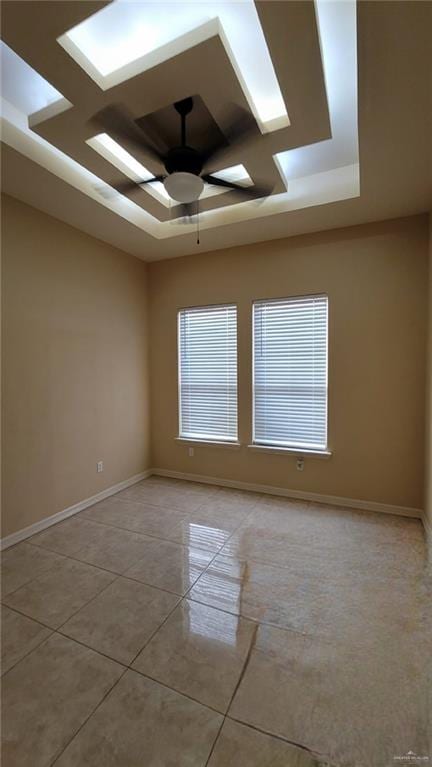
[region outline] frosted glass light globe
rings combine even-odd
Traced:
[[[163,183],[166,190],[170,197],[175,200],[182,203],[189,203],[198,200],[204,188],[204,183],[202,179],[194,174],[186,172],[174,172],[165,179]]]

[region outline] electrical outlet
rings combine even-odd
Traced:
[[[304,459],[300,457],[301,458],[297,458],[296,467],[298,471],[303,471],[304,469]]]
[[[194,449],[193,447],[189,447],[188,449],[188,453],[189,457],[193,457],[194,455]]]
[[[103,461],[99,461],[98,463],[97,461],[97,473],[99,473],[103,472],[104,468]]]

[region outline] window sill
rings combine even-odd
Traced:
[[[332,456],[332,452],[328,450],[289,448],[285,448],[281,446],[276,446],[256,444],[249,444],[248,448],[255,451],[262,452],[269,452],[269,453],[285,455],[286,454],[301,457],[311,456],[319,458],[327,459]]]
[[[176,442],[186,445],[195,446],[193,445],[208,447],[225,448],[233,450],[239,450],[241,446],[240,442],[221,441],[203,440],[191,438],[181,437],[175,438]]]

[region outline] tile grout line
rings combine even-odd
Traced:
[[[256,508],[254,506],[246,515],[245,519],[231,532],[226,540],[220,548],[215,553],[204,569],[189,588],[183,595],[179,595],[175,592],[172,592],[167,589],[162,588],[134,578],[127,575],[127,570],[121,573],[99,566],[78,558],[79,551],[77,552],[77,556],[62,553],[50,548],[36,543],[32,543],[30,539],[27,543],[36,548],[41,548],[56,554],[56,555],[72,561],[76,561],[101,570],[114,575],[115,576],[111,583],[119,577],[124,577],[147,586],[158,589],[163,592],[180,596],[182,600],[187,597],[192,589],[209,568],[218,555],[231,556],[227,554],[223,554],[223,550],[235,533],[239,530],[242,525],[246,523]],[[148,537],[154,539],[164,541],[187,548],[186,544],[184,544],[168,539],[150,535],[146,533],[142,533],[106,523],[98,521],[94,521],[94,524],[99,524],[116,530],[121,529],[144,537]],[[5,596],[6,597],[10,596],[20,589],[28,585],[52,570],[58,563],[56,563],[36,577],[23,584]],[[200,509],[205,507],[205,502],[199,506],[199,508],[193,513],[199,513]],[[78,612],[89,604],[93,599],[92,597],[88,602],[83,605],[77,612]],[[200,551],[207,551],[206,549],[202,549],[197,546],[196,549]],[[154,508],[165,508],[161,506],[154,506]],[[25,616],[32,618],[25,613],[20,613]],[[2,600],[4,605],[8,606],[7,603]],[[68,620],[77,613],[73,613]],[[67,621],[65,621],[59,628],[64,625]],[[249,618],[244,618],[247,620],[254,620]],[[52,630],[52,627],[48,626],[46,627]],[[194,600],[192,597],[193,601],[199,602],[199,600]],[[116,499],[120,501],[125,499]],[[62,524],[62,521],[56,524]],[[229,611],[223,611],[231,614]],[[141,560],[137,560],[138,563]]]
[[[91,651],[119,665],[123,668],[123,672],[113,685],[112,685],[99,702],[82,723],[78,729],[67,742],[63,748],[54,758],[50,763],[51,765],[55,764],[70,744],[77,736],[81,730],[91,718],[127,672],[129,670],[137,672],[132,667],[132,665],[138,656],[153,638],[159,630],[165,623],[173,612],[179,605],[183,599],[183,597],[173,594],[173,596],[179,596],[178,600],[163,621],[151,635],[128,665],[126,665],[110,656],[103,653],[68,635],[61,630],[69,620],[79,613],[82,609],[90,604],[123,575],[103,568],[98,568],[115,576],[112,581],[102,589],[87,602],[71,615],[61,624],[56,629],[41,623],[37,619],[36,622],[44,628],[48,628],[51,632],[48,637],[31,650],[12,667],[5,675],[29,655],[44,644],[46,642],[55,634],[66,638],[70,641],[75,642],[80,645],[85,647]],[[35,581],[38,578],[34,578],[21,586],[9,594],[13,594],[23,586]],[[5,606],[17,613],[26,617],[30,617],[16,609]],[[83,561],[70,556],[61,554],[66,558],[75,561],[81,562]],[[54,568],[53,564],[53,568],[49,568],[40,575],[42,575]],[[210,561],[213,561],[218,552],[216,552]],[[170,594],[172,592],[165,591],[167,590],[157,589]],[[171,690],[173,689],[166,685],[162,685]],[[136,581],[133,579],[128,579],[135,581],[133,582],[142,583],[140,581]],[[37,544],[31,544],[36,547],[37,547]],[[160,684],[157,680],[151,680],[154,681]],[[87,565],[91,563],[83,563]],[[146,586],[150,584],[142,584]],[[96,567],[98,566],[92,565],[90,565]]]
[[[91,603],[107,590],[120,576],[117,575],[105,586],[92,597],[83,605],[74,612],[64,621],[56,628],[56,632],[57,631],[63,628],[69,620],[70,620],[76,615],[83,609],[88,607]]]
[[[59,629],[56,629],[54,633],[58,634],[58,635],[87,649],[98,655],[107,659],[116,664],[122,666],[126,670],[130,669],[129,668],[128,664],[124,663],[124,662],[117,659],[98,649],[98,650],[81,640],[71,636],[67,634]]]
[[[226,720],[226,715],[223,715],[222,721],[219,728],[214,741],[212,745],[207,759],[204,765],[204,767],[208,767],[217,743],[221,734],[222,730],[223,727]]]
[[[159,628],[155,630],[151,636],[129,663],[125,663],[89,645],[82,641],[68,635],[58,630],[54,630],[53,633],[58,634],[63,637],[86,648],[94,653],[103,657],[123,667],[125,671],[131,671],[158,684],[163,687],[184,697],[204,707],[217,714],[224,716],[222,712],[184,692],[177,689],[141,670],[132,666],[138,656],[152,640],[163,624]],[[180,603],[178,602],[162,622],[165,623]]]
[[[129,667],[132,671],[137,669],[132,669],[132,665],[143,651],[153,639],[162,627],[168,620],[173,613],[179,606],[184,598],[180,597],[176,603],[173,607],[168,613],[160,625],[153,631],[151,635],[140,649],[136,654],[129,664]]]
[[[233,692],[226,711],[226,716],[228,715],[238,690],[244,677],[250,662],[251,656],[256,644],[257,636],[260,625],[257,621],[254,627],[249,648],[238,680]]]
[[[23,583],[9,592],[1,594],[1,603],[6,604],[4,600],[10,596],[15,593],[20,589],[23,588],[49,572],[57,565],[61,562],[55,562],[46,569],[41,572]],[[48,551],[51,553],[56,554],[60,558],[69,558],[63,555],[48,549],[43,548],[43,551]],[[34,548],[41,548],[43,547],[37,547],[33,544],[32,544]],[[27,543],[25,540],[19,543]],[[11,550],[16,547],[11,547],[10,551]],[[18,546],[19,544],[15,544]]]
[[[204,573],[217,556],[219,552],[215,552],[213,556],[203,571],[185,593],[184,596],[130,577],[122,573],[120,574],[110,570],[105,569],[68,555],[58,555],[67,559],[99,569],[114,576],[112,580],[87,602],[65,620],[65,621],[55,628],[46,624],[30,615],[15,607],[12,607],[2,599],[2,604],[13,611],[38,623],[42,626],[52,631],[58,631],[64,636],[69,636],[59,630],[73,617],[86,607],[101,594],[119,578],[125,578],[134,582],[174,596],[178,597],[178,601],[167,617],[151,636],[135,657],[134,660],[151,640],[162,626],[173,611],[186,597],[197,581]],[[5,596],[5,599],[31,583],[34,583],[39,578],[50,572],[58,563],[56,563],[45,571],[35,578],[27,582]]]
[[[33,543],[29,540],[27,544],[32,546],[36,549],[40,549],[53,553],[62,558],[77,562],[111,574],[117,577],[125,577],[136,582],[142,583],[167,593],[179,596],[176,592],[139,580],[127,574],[129,569],[146,557],[141,557],[128,566],[127,570],[120,573],[109,569],[100,565],[96,565],[83,559],[78,558],[79,550],[76,556],[69,554],[60,553],[54,549],[39,544]],[[56,562],[46,570],[41,573],[2,597],[2,603],[6,604],[5,599],[23,587],[28,585],[49,572],[60,563]],[[208,566],[221,551],[225,544],[236,531],[235,529],[229,536],[222,546],[215,552],[196,546],[191,547],[196,551],[213,555],[205,569],[207,569]],[[151,539],[172,544],[187,549],[189,548],[187,544],[180,543],[171,539],[161,538],[143,533],[135,533],[139,536],[152,538]],[[94,523],[115,530],[123,530],[129,532],[136,532],[126,529],[104,523],[96,522]],[[186,593],[188,593],[196,581],[195,580]],[[201,573],[196,580],[201,577]]]
[[[159,537],[148,533],[138,532],[130,529],[112,525],[107,523],[103,523],[98,521],[93,524],[116,531],[128,532],[139,536],[142,538],[148,538],[154,541],[159,541],[173,544],[184,548],[188,548],[188,544],[181,543],[172,539]],[[54,553],[67,558],[75,559],[79,561],[86,561],[78,559],[78,557],[70,554],[61,554],[54,549],[42,544],[34,543],[33,544],[30,539],[27,543],[37,549],[40,549]],[[191,547],[199,551],[207,551],[197,546]],[[101,569],[107,569],[97,565],[92,565]],[[82,550],[80,548],[77,554]]]
[[[266,731],[248,724],[231,716],[230,711],[237,693],[245,675],[255,648],[259,629],[262,624],[256,622],[249,649],[240,675],[232,695],[224,717],[224,723],[227,718],[240,724],[246,726],[248,726],[259,732],[270,736],[271,737],[276,737],[280,740],[294,746],[311,755],[314,757],[319,755],[317,755],[307,747],[284,738],[267,733]],[[220,730],[214,744],[212,751],[219,737]],[[322,758],[320,754],[318,758]]]
[[[214,554],[213,558],[220,553],[222,549],[226,544],[234,533],[239,529],[237,528],[230,533],[229,536],[216,552],[211,551],[198,545],[190,546],[186,543],[182,543],[175,540],[133,530],[113,525],[103,522],[98,521],[93,523],[103,527],[107,527],[112,530],[119,530],[132,533],[144,538],[149,538],[153,541],[159,541],[172,544],[187,549],[191,549],[196,551]],[[117,575],[123,574],[103,567],[99,565],[95,565],[85,560],[77,558],[81,548],[75,555],[61,553],[54,549],[42,544],[34,543],[29,539],[26,543],[37,549],[54,553],[61,557],[81,562],[108,572],[113,572]],[[50,569],[56,565],[53,565]]]
[[[262,619],[258,620],[249,616],[238,613],[232,612],[225,608],[214,605],[203,601],[193,596],[188,596],[188,599],[196,603],[219,611],[231,616],[236,617],[248,622],[258,625],[268,626],[286,632],[295,634],[295,635],[304,637],[315,636],[319,637],[324,640],[326,638],[324,635],[312,634],[307,632],[303,632],[293,628],[279,624],[270,622]],[[334,641],[336,637],[332,637],[326,641]]]
[[[214,554],[214,555],[205,568],[183,596],[183,600],[188,596],[190,592],[207,571],[216,558],[217,556],[221,555],[222,551],[224,547],[231,539],[233,535],[237,532],[241,525],[236,528],[230,533],[227,539],[219,551]],[[231,614],[227,610],[226,613]],[[192,601],[198,601],[192,599]],[[206,606],[211,606],[210,604]]]
[[[53,632],[57,630],[49,625],[44,623],[39,619],[34,618],[15,606],[13,607],[6,603],[2,601],[2,606],[6,607],[16,613],[20,615],[37,623],[44,628],[51,630]]]
[[[114,575],[112,581],[77,610],[68,617],[64,622],[54,629],[50,626],[41,622],[24,612],[15,608],[15,612],[36,621],[46,628],[52,631],[56,631],[71,639],[74,639],[60,630],[65,626],[67,622],[90,604],[96,599],[119,578],[125,578],[132,581],[168,594],[178,597],[178,600],[176,604],[163,621],[155,630],[136,655],[132,662],[134,662],[138,656],[156,635],[168,619],[172,613],[184,600],[189,599],[199,604],[219,610],[229,615],[234,615],[246,621],[253,623],[257,626],[260,624],[274,626],[282,630],[289,631],[304,636],[308,635],[290,628],[281,627],[276,624],[264,622],[259,622],[252,618],[231,612],[222,608],[213,606],[189,596],[191,591],[201,578],[207,571],[215,560],[217,556],[221,555],[224,547],[241,526],[250,517],[254,510],[252,508],[242,523],[230,533],[227,539],[219,551],[215,552],[206,566],[194,582],[182,596],[178,594],[140,580],[134,578],[127,575],[127,570],[123,573],[112,571],[79,559],[70,555],[61,554],[54,552],[58,555],[67,559],[78,562]],[[33,582],[54,568],[58,562],[50,568],[42,573],[36,578],[20,587],[10,594],[14,593],[25,586]],[[109,525],[105,525],[114,529],[124,529]],[[104,656],[118,662],[115,659],[108,655]],[[83,643],[82,644],[90,649],[95,649]],[[180,544],[176,545],[182,545],[186,549],[186,545]],[[103,525],[106,523],[95,523]],[[30,544],[37,547],[37,544]],[[203,548],[199,551],[205,551]],[[3,603],[8,607],[7,603]]]
[[[256,640],[256,636],[259,628],[259,624],[256,624],[253,630],[253,634],[252,634],[249,648],[241,671],[238,679],[223,716],[222,722],[212,746],[207,760],[204,767],[208,767],[213,753],[220,736],[233,700],[240,685],[249,662],[250,657]]]
[[[149,501],[140,499],[124,497],[125,498],[118,498],[114,495],[102,500],[83,510],[83,512],[87,512],[99,503],[102,503],[106,501],[117,500],[123,502],[132,503],[136,503],[143,505],[150,506],[154,508],[161,508],[165,510],[173,511],[177,514],[178,513],[188,513],[185,509],[181,509],[172,504],[168,505],[163,504],[159,504]],[[188,512],[194,514],[198,513],[201,509],[207,502],[205,501],[199,505],[194,511]],[[126,490],[119,492],[126,492],[127,488]]]
[[[109,574],[115,576],[113,580],[119,577],[126,578],[133,581],[153,588],[168,594],[182,597],[178,593],[153,584],[142,581],[127,574],[128,570],[133,566],[146,558],[141,556],[138,560],[134,561],[132,565],[128,565],[128,569],[122,572],[114,571],[79,558],[68,554],[60,554],[52,549],[48,549],[37,544],[28,544],[38,548],[42,548],[43,550],[58,554],[59,557],[76,562]],[[14,594],[22,588],[29,585],[48,573],[61,563],[57,562],[49,568],[17,588],[2,597],[1,603],[8,606],[5,599]],[[201,552],[213,554],[213,552],[209,552],[204,549],[194,549]],[[212,561],[219,552],[216,552],[212,557]],[[181,545],[185,548],[181,543],[176,545]]]
[[[225,716],[222,712],[215,708],[193,697],[189,694],[181,691],[171,686],[166,683],[151,676],[147,673],[145,673],[136,668],[128,667],[128,670],[138,674],[143,677],[150,680],[155,683],[191,701],[204,708],[225,718]]]
[[[318,752],[314,751],[308,747],[295,741],[292,741],[282,736],[266,730],[247,722],[227,714],[226,718],[236,723],[272,738],[299,749],[316,759],[320,760],[325,759],[326,761],[322,767],[339,767],[336,765],[332,765],[327,760],[327,756]],[[343,767],[348,767],[348,765],[344,765]],[[321,767],[321,764],[316,767]],[[353,764],[352,767],[356,767]]]
[[[113,580],[70,616],[59,626],[55,628],[51,626],[15,607],[10,606],[6,601],[2,601],[3,605],[21,615],[37,622],[42,626],[52,631],[56,631],[63,627],[69,620],[85,608],[119,578],[122,578],[179,598],[176,607],[184,600],[187,599],[196,603],[219,611],[231,616],[234,616],[256,625],[264,625],[273,627],[283,631],[293,633],[299,636],[312,636],[307,632],[302,632],[290,627],[262,620],[259,621],[251,617],[236,613],[224,608],[202,601],[194,596],[190,596],[191,591],[205,574],[221,551],[214,553],[211,559],[194,582],[183,595],[177,593],[127,575],[127,571],[120,573],[100,567],[68,555],[59,555],[66,559],[90,566],[108,573],[114,576]],[[28,585],[52,570],[57,564],[42,573],[34,579],[24,584],[8,594],[5,598]],[[235,529],[230,535],[227,541],[236,533]],[[151,635],[152,640],[154,636],[162,625]],[[147,642],[140,651],[141,652],[147,644]]]
[[[125,578],[134,582],[154,589],[178,598],[177,608],[184,600],[193,602],[195,603],[223,613],[232,617],[241,618],[243,621],[257,625],[267,626],[303,637],[319,637],[324,641],[326,637],[314,634],[303,632],[278,624],[256,619],[218,607],[208,603],[200,601],[194,597],[189,596],[189,592],[194,586],[196,581],[183,596],[177,593],[168,591],[147,583],[130,578],[119,574],[116,579],[115,577],[106,588],[117,580],[117,578]],[[66,624],[69,618],[62,624],[57,629],[44,623],[38,618],[33,617],[15,606],[2,602],[1,604],[8,609],[39,624],[41,627],[46,628],[53,632],[57,631]],[[96,596],[91,598],[89,602],[85,603],[77,612],[84,608],[95,598],[102,592],[99,592]],[[327,639],[329,643],[335,639]]]
[[[203,571],[185,593],[180,597],[176,604],[169,613],[163,621],[155,630],[139,651],[135,656],[131,662],[130,666],[131,670],[138,671],[138,669],[132,669],[132,665],[136,660],[139,655],[140,655],[162,628],[171,616],[174,611],[185,601],[188,594],[195,584],[204,573],[214,560],[218,554],[218,552],[216,552]],[[147,676],[144,673],[143,676]],[[165,592],[168,593],[172,592]],[[193,698],[190,699],[194,700]]]
[[[58,754],[53,757],[49,763],[49,767],[53,767],[58,760],[63,754],[72,742],[78,735],[83,728],[96,712],[105,700],[119,683],[124,676],[127,672],[129,668],[124,668],[123,672],[110,688],[106,692],[98,703],[93,709],[90,713],[81,724],[77,730],[68,741]]]
[[[129,664],[125,664],[93,648],[88,645],[65,634],[59,630],[53,632],[85,647],[95,653],[123,667],[123,672],[102,698],[64,747],[54,758],[50,763],[50,767],[53,767],[60,757],[72,742],[79,734],[80,731],[93,716],[108,696],[115,688],[128,671],[138,674],[144,678],[146,678],[170,691],[182,696],[197,704],[206,708],[214,713],[221,714],[218,710],[206,705],[190,696],[173,688],[166,684],[132,667],[132,665],[138,656],[145,648],[169,618],[182,601],[181,597],[166,617],[160,626],[155,630],[151,636],[130,662]],[[225,718],[224,714],[221,726]],[[216,740],[219,734],[219,730]]]
[[[52,637],[55,632],[53,629],[49,629],[51,633],[46,637],[40,641],[37,645],[29,650],[19,659],[5,672],[1,675],[1,679],[3,679],[18,665],[23,661],[30,655],[39,648]],[[39,624],[44,628],[49,628],[41,624]],[[17,613],[21,615],[23,614]]]
[[[64,559],[68,559],[72,561],[96,569],[114,576],[112,583],[118,578],[125,578],[130,581],[141,584],[173,596],[183,599],[195,585],[197,581],[204,573],[216,557],[220,554],[220,550],[215,552],[205,549],[201,549],[194,547],[195,551],[203,552],[205,554],[211,554],[212,556],[208,563],[192,584],[183,595],[175,591],[171,591],[160,586],[156,586],[152,583],[140,580],[128,574],[128,570],[141,562],[145,557],[141,557],[135,561],[127,569],[120,573],[115,570],[109,570],[105,567],[101,567],[101,565],[96,565],[83,559],[79,559],[69,554],[60,554],[52,549],[48,549],[38,544],[29,544],[37,548],[42,548],[46,551],[51,551]],[[1,604],[10,607],[5,600],[26,586],[28,586],[49,573],[58,565],[62,563],[57,562],[43,572],[4,595],[1,599]],[[186,549],[187,549],[187,544],[175,544]],[[166,539],[156,539],[159,540],[165,540],[169,543],[174,543],[174,541],[169,541]],[[16,612],[22,612],[15,608]],[[22,613],[22,615],[27,615],[27,613]],[[119,528],[112,527],[115,530]],[[31,618],[33,616],[26,616]],[[93,597],[89,600],[92,601]],[[38,620],[34,618],[32,620]]]
[[[313,752],[307,747],[260,728],[222,712],[183,692],[131,666],[138,656],[151,640],[163,624],[158,628],[129,664],[125,664],[121,661],[98,650],[83,642],[64,633],[59,629],[52,629],[38,622],[43,628],[47,628],[52,632],[47,636],[38,645],[30,650],[9,669],[2,676],[4,677],[23,660],[37,650],[55,635],[61,636],[122,667],[123,672],[82,724],[51,764],[54,765],[82,728],[88,722],[99,707],[129,670],[175,693],[180,695],[197,704],[223,717],[221,725],[217,734],[208,758],[204,766],[207,767],[211,756],[218,740],[224,723],[227,718],[239,724],[276,739],[299,748],[313,755],[322,758],[321,756]],[[228,711],[235,694],[245,673],[242,673],[227,709]],[[163,623],[167,621],[174,610],[179,606],[180,601],[171,611]]]
[[[221,730],[226,717],[226,715],[216,709],[213,708],[178,690],[140,671],[140,670],[132,667],[138,657],[150,643],[162,628],[177,608],[185,601],[188,594],[195,584],[208,568],[217,556],[218,556],[219,552],[215,552],[214,555],[196,581],[192,584],[184,595],[179,597],[179,599],[159,626],[155,630],[136,654],[129,664],[126,665],[116,659],[104,654],[80,641],[73,638],[61,631],[61,629],[73,616],[73,615],[69,618],[54,631],[59,634],[67,638],[72,641],[75,641],[93,651],[98,653],[111,660],[122,665],[125,669],[124,673],[116,683],[116,685],[128,670],[138,673],[142,676],[150,679],[156,683],[162,685],[163,687],[183,696],[200,705],[204,706],[215,713],[223,716],[221,726],[212,747],[209,757],[210,757]],[[82,609],[92,602],[100,594],[113,583],[115,582],[116,578],[111,582],[106,587],[74,614],[75,616]],[[230,535],[227,540],[228,541],[235,532],[235,529]],[[251,649],[249,649],[248,655],[246,661],[246,663],[250,655]],[[258,624],[256,624],[255,634],[258,628]],[[228,705],[227,710],[229,709],[231,701]],[[236,692],[238,685],[237,685],[234,693]],[[120,574],[117,578],[122,577]],[[171,593],[170,591],[165,593]],[[208,759],[206,763],[208,763]]]

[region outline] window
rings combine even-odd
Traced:
[[[327,357],[328,335],[328,300],[326,296],[306,296],[297,298],[255,302],[253,307],[254,391],[254,430],[253,439],[255,444],[324,451],[327,447]]]
[[[237,311],[235,305],[202,307],[180,310],[178,318],[179,373],[179,429],[180,437],[208,441],[237,441]]]

